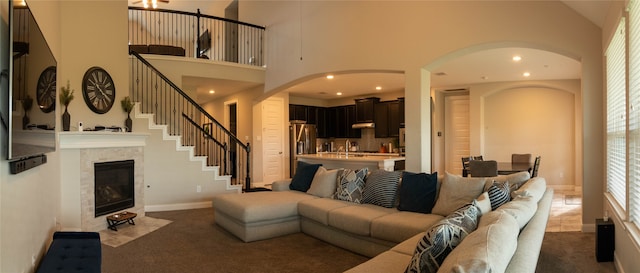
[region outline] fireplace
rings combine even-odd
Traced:
[[[134,188],[134,160],[117,161],[94,163],[95,183],[94,191],[95,201],[95,217],[107,214],[125,209],[134,207],[135,203]]]

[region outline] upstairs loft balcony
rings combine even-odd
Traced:
[[[264,67],[263,51],[263,40],[265,27],[223,18],[202,14],[199,10],[195,13],[160,9],[150,10],[137,7],[129,7],[129,49],[142,54],[151,54],[181,56],[189,58],[198,58]]]

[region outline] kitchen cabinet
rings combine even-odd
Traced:
[[[336,126],[337,117],[336,115],[337,111],[337,107],[331,107],[329,108],[325,108],[325,118],[326,138],[336,137],[337,133]]]
[[[401,114],[400,109],[400,102],[398,101],[393,101],[388,103],[388,136],[391,137],[398,137],[399,135],[399,130],[401,126],[400,118]]]
[[[399,137],[400,119],[400,101],[388,101],[376,104],[374,109],[375,115],[375,138]]]
[[[346,107],[342,106],[335,108],[336,118],[336,130],[334,138],[335,137],[342,138],[347,137],[347,129],[346,125],[347,121],[346,112]]]
[[[355,109],[356,113],[355,118],[355,123],[361,123],[374,122],[374,109],[375,105],[379,103],[380,99],[379,98],[371,97],[372,98],[356,99],[355,102]]]
[[[316,110],[315,108],[317,123],[316,122],[317,134],[317,138],[328,138],[327,125],[328,123],[326,119],[326,115],[327,109],[323,107],[316,107]]]
[[[307,121],[307,106],[290,104],[289,107],[289,120],[300,120]]]
[[[356,118],[357,113],[355,105],[347,105],[346,108],[347,116],[346,114],[347,121],[346,119],[347,129],[347,137],[350,138],[360,138],[361,136],[361,129],[353,129],[352,126],[355,123],[357,123]]]
[[[306,117],[307,124],[312,124],[317,125],[317,109],[320,107],[311,106],[307,106],[307,112],[306,110],[307,118]]]

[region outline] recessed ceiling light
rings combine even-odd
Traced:
[[[521,56],[515,55],[517,56],[513,56],[512,60],[517,62],[521,60],[522,59]]]
[[[213,90],[209,90],[210,95],[211,94],[214,94],[215,92],[215,90],[211,89]]]
[[[380,86],[376,86],[375,89],[378,90],[382,90],[382,87]]]
[[[489,78],[486,76],[481,76],[482,81],[483,80],[487,80]]]
[[[332,75],[327,75],[326,78],[328,79],[332,79],[335,77]]]
[[[434,74],[437,76],[444,76],[448,75],[444,72],[438,72]]]
[[[342,92],[338,92],[337,91],[336,95],[340,96],[344,94]]]
[[[528,72],[524,72],[523,75],[525,77],[529,77],[530,75],[530,73]]]

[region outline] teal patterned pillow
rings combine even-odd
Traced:
[[[470,203],[457,210],[453,213],[434,225],[430,230],[429,229],[418,243],[413,256],[405,272],[412,273],[437,272],[440,266],[451,251],[469,234],[477,228],[478,220],[480,213],[480,209],[472,203]]]
[[[362,203],[362,195],[364,190],[365,184],[365,179],[368,172],[368,168],[363,168],[356,171],[350,169],[346,169],[339,171],[337,181],[337,190],[334,196],[334,200],[335,199],[357,203]]]

